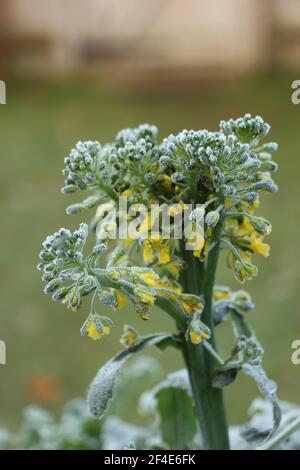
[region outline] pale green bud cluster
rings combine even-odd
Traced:
[[[256,340],[254,337],[247,337],[242,335],[237,338],[236,344],[236,348],[243,356],[243,361],[255,365],[260,365],[263,359],[264,351],[260,344]]]
[[[268,124],[259,116],[252,118],[251,114],[245,114],[244,118],[231,119],[227,121],[220,121],[220,129],[225,135],[235,134],[241,142],[250,143],[256,142],[265,137],[269,133],[270,129],[270,125]]]
[[[205,200],[208,194],[215,194],[223,198],[232,198],[236,201],[246,201],[251,203],[257,199],[260,191],[274,192],[278,189],[268,173],[276,170],[277,166],[271,159],[271,154],[266,152],[266,148],[270,152],[276,150],[277,146],[272,143],[259,149],[255,147],[261,138],[265,137],[269,131],[270,127],[261,117],[251,118],[250,114],[244,117],[221,122],[219,132],[184,130],[176,136],[172,135],[164,139],[162,146],[163,152],[169,160],[168,164],[169,170],[174,181],[178,182],[176,175],[181,174],[180,182],[182,186],[188,186],[187,191],[193,188],[192,183],[196,178],[198,196],[199,200]]]
[[[63,173],[66,178],[63,192],[67,193],[76,191],[76,189],[84,190],[95,184],[97,168],[101,151],[101,145],[96,141],[80,142],[77,143],[75,148],[71,150],[69,157],[65,158],[66,167],[63,172]]]

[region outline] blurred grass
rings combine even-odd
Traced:
[[[278,382],[280,398],[299,403],[300,369],[291,364],[291,342],[300,337],[300,320],[298,304],[298,288],[300,279],[299,231],[299,118],[300,108],[290,103],[290,85],[296,74],[284,74],[243,80],[234,84],[201,86],[190,89],[173,89],[148,93],[103,87],[91,82],[67,81],[44,83],[17,82],[8,83],[7,106],[0,106],[1,160],[0,184],[1,232],[1,296],[0,339],[6,340],[8,365],[0,367],[0,425],[15,426],[19,420],[22,407],[34,399],[29,384],[40,378],[52,376],[58,381],[62,391],[52,405],[57,408],[67,399],[79,395],[84,396],[88,384],[101,364],[113,353],[117,351],[120,326],[124,321],[134,324],[142,333],[169,328],[169,322],[159,311],[155,311],[150,322],[141,323],[130,310],[113,313],[117,326],[110,337],[102,342],[93,342],[79,336],[79,328],[89,310],[87,304],[79,314],[73,314],[43,294],[40,276],[35,267],[41,243],[47,234],[62,226],[76,227],[82,216],[72,218],[65,216],[65,206],[81,198],[61,195],[63,158],[77,140],[96,139],[109,142],[120,128],[134,126],[142,122],[154,123],[159,126],[161,137],[184,128],[217,128],[219,120],[249,112],[261,115],[272,124],[271,140],[279,141],[280,149],[276,156],[281,168],[277,176],[281,192],[271,197],[266,196],[260,212],[273,222],[273,232],[270,238],[272,252],[269,260],[258,260],[261,271],[259,278],[247,285],[257,306],[251,320],[266,351],[265,364],[269,375]],[[257,392],[250,380],[241,377],[226,393],[231,423],[245,420],[248,404]],[[155,353],[167,371],[180,366],[180,359],[174,351],[168,351],[163,356]],[[238,288],[230,273],[224,268],[219,271],[219,282],[227,282]],[[221,348],[225,351],[232,339],[225,324]]]

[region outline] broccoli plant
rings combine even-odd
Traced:
[[[107,313],[106,306],[115,309],[127,308],[126,322],[121,340],[124,349],[100,369],[90,387],[88,398],[89,409],[97,417],[103,417],[113,393],[116,376],[127,360],[138,352],[154,346],[159,348],[174,347],[183,357],[186,368],[186,380],[194,409],[193,413],[184,412],[185,401],[179,399],[175,411],[183,420],[194,420],[201,437],[183,445],[208,449],[229,449],[228,426],[223,398],[223,388],[233,382],[240,371],[255,379],[259,389],[273,409],[273,425],[260,432],[261,437],[270,437],[279,426],[281,414],[277,400],[275,383],[268,378],[262,366],[263,350],[248,322],[249,313],[255,306],[246,290],[235,290],[214,284],[221,249],[225,252],[228,267],[240,284],[257,277],[258,270],[253,260],[256,254],[268,257],[270,249],[264,238],[271,233],[271,222],[256,214],[262,193],[274,193],[278,189],[270,174],[278,169],[270,154],[278,148],[274,142],[261,143],[271,128],[262,118],[247,114],[242,118],[221,121],[218,132],[183,130],[179,134],[166,137],[160,144],[157,140],[157,127],[148,124],[120,131],[113,142],[104,145],[96,141],[78,142],[65,161],[63,194],[82,193],[86,195],[81,202],[70,205],[66,214],[83,213],[92,208],[96,209],[90,224],[83,223],[73,232],[63,227],[44,241],[39,266],[45,286],[44,291],[76,312],[81,307],[87,314],[80,333],[96,340],[107,340],[113,324],[112,316]],[[143,320],[149,320],[154,306],[174,321],[172,331],[157,332],[141,337],[130,324],[130,315],[135,313]],[[214,331],[226,320],[231,322],[235,339],[229,357],[220,357]],[[90,251],[85,248],[89,236],[95,241]],[[175,420],[168,430],[176,429]]]

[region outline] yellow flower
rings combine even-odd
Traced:
[[[234,267],[234,265],[236,261],[236,257],[234,253],[232,252],[234,251],[229,251],[227,258],[227,264],[229,268],[233,269]]]
[[[117,309],[121,309],[125,307],[126,305],[126,298],[121,292],[117,291],[116,291]]]
[[[148,240],[144,240],[143,243],[143,256],[144,260],[147,265],[152,263],[153,261],[153,251],[151,242]]]
[[[173,260],[167,264],[166,268],[169,273],[176,279],[178,279],[180,274],[181,264],[180,260],[179,259],[175,259]]]
[[[252,264],[247,262],[241,263],[241,261],[237,260],[236,261],[234,267],[234,273],[236,278],[239,282],[243,283],[248,280],[250,280],[257,276],[258,271],[256,267]]]
[[[156,198],[152,197],[151,196],[148,200],[148,203],[151,205],[157,204],[158,202]]]
[[[141,287],[138,287],[134,289],[134,294],[137,296],[141,303],[142,303],[148,306],[153,306],[155,301],[155,298],[153,294],[149,291]]]
[[[194,330],[190,329],[189,333],[190,339],[193,344],[198,344],[202,341],[202,337],[201,334],[196,333]]]
[[[138,277],[142,279],[149,287],[155,287],[158,285],[159,277],[155,272],[151,271],[138,271],[137,273]]]
[[[251,257],[249,252],[245,251],[241,251],[240,254],[244,262],[249,263],[251,263]]]
[[[244,236],[251,235],[253,231],[253,228],[250,222],[249,218],[244,217],[242,224],[241,223],[238,229],[237,234],[237,235],[242,237]]]
[[[135,343],[138,337],[136,330],[128,325],[124,325],[123,333],[120,339],[120,342],[123,347],[127,347]]]
[[[132,189],[129,188],[127,189],[120,194],[125,197],[129,197],[132,193]]]
[[[169,214],[171,217],[175,217],[175,216],[183,211],[185,207],[185,204],[181,201],[178,203],[174,204],[169,207]]]
[[[256,209],[259,207],[260,203],[259,199],[255,199],[253,203],[252,202],[252,206],[255,210]]]
[[[71,289],[71,290],[62,301],[63,303],[67,303],[68,308],[69,308],[74,312],[78,311],[81,305],[81,298],[80,291],[77,289]]]
[[[141,319],[145,321],[149,319],[150,317],[150,313],[149,308],[145,305],[136,305],[135,308],[135,310],[138,315]]]
[[[193,315],[195,312],[195,311],[194,307],[189,304],[185,302],[182,302],[181,305],[185,312],[186,313],[189,315]]]
[[[180,297],[180,303],[186,314],[190,315],[194,315],[196,312],[200,312],[204,309],[204,305],[197,296],[195,296],[187,294],[182,294]]]
[[[205,240],[202,234],[201,233],[197,231],[198,232],[193,233],[191,237],[188,239],[188,243],[193,245],[193,253],[195,257],[200,257],[201,253],[205,243]]]
[[[192,305],[186,302],[181,303],[181,304],[183,308],[188,315],[194,315],[197,311],[202,309],[203,308],[203,304],[200,303],[196,305]]]
[[[161,184],[162,188],[168,191],[172,190],[175,186],[175,185],[171,178],[166,174],[161,174],[160,176],[159,174],[156,180],[156,181]]]
[[[213,292],[213,297],[215,301],[221,300],[225,300],[229,298],[230,297],[232,293],[230,289],[228,288],[215,288]]]
[[[112,280],[116,281],[120,279],[120,272],[116,270],[112,270],[108,272],[109,275]]]
[[[154,254],[157,256],[159,264],[167,264],[170,260],[170,244],[169,240],[163,241],[161,237],[158,233],[157,236],[153,236],[151,239],[147,239],[143,241],[143,254],[144,262],[148,265],[152,263],[154,259]]]
[[[94,340],[98,340],[102,338],[104,336],[106,336],[110,334],[110,329],[108,326],[104,326],[103,328],[103,332],[100,332],[97,328],[93,320],[91,319],[90,319],[86,327],[86,331],[88,336]]]
[[[199,320],[193,320],[191,323],[188,331],[190,340],[193,344],[198,344],[202,342],[202,340],[209,339],[210,337],[210,332],[206,325]]]
[[[169,263],[170,259],[169,247],[168,245],[163,245],[159,251],[158,258],[159,263],[161,264],[165,264]]]
[[[195,332],[193,329],[190,329],[189,335],[190,337],[191,342],[194,344],[198,344],[204,339],[208,339],[209,337],[209,335]]]
[[[249,250],[253,252],[253,253],[257,253],[265,257],[269,256],[270,250],[270,246],[263,242],[263,235],[257,232],[252,225],[251,221],[248,217],[244,217],[243,221],[240,225],[236,225],[235,229],[235,234],[238,238],[237,241],[243,249]],[[250,263],[250,257],[248,253],[246,261]],[[242,254],[244,259],[245,254]]]
[[[270,253],[270,245],[267,244],[262,242],[260,238],[256,237],[258,238],[253,238],[250,245],[250,249],[254,252],[259,254],[265,257],[268,257]]]
[[[232,200],[230,199],[226,199],[225,202],[225,207],[226,209],[230,209],[232,204]]]

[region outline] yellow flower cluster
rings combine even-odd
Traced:
[[[170,255],[171,247],[171,243],[169,239],[164,240],[161,236],[152,238],[150,237],[143,241],[143,255],[145,264],[148,265],[153,263],[156,258],[159,264],[165,264],[169,263],[171,258]]]
[[[265,257],[269,256],[270,252],[270,246],[262,241],[264,236],[258,233],[253,227],[249,218],[244,216],[243,222],[237,227],[236,233],[236,237],[241,240],[242,247],[244,242],[251,252],[259,254]]]
[[[254,206],[244,205],[248,212],[227,217],[224,226],[224,239],[227,240],[232,247],[228,254],[228,266],[233,269],[236,278],[242,283],[253,278],[257,275],[258,271],[256,267],[252,262],[251,257],[252,254],[258,254],[264,257],[268,257],[270,253],[270,246],[264,242],[264,237],[271,232],[271,225],[264,219],[253,215],[254,210]]]

